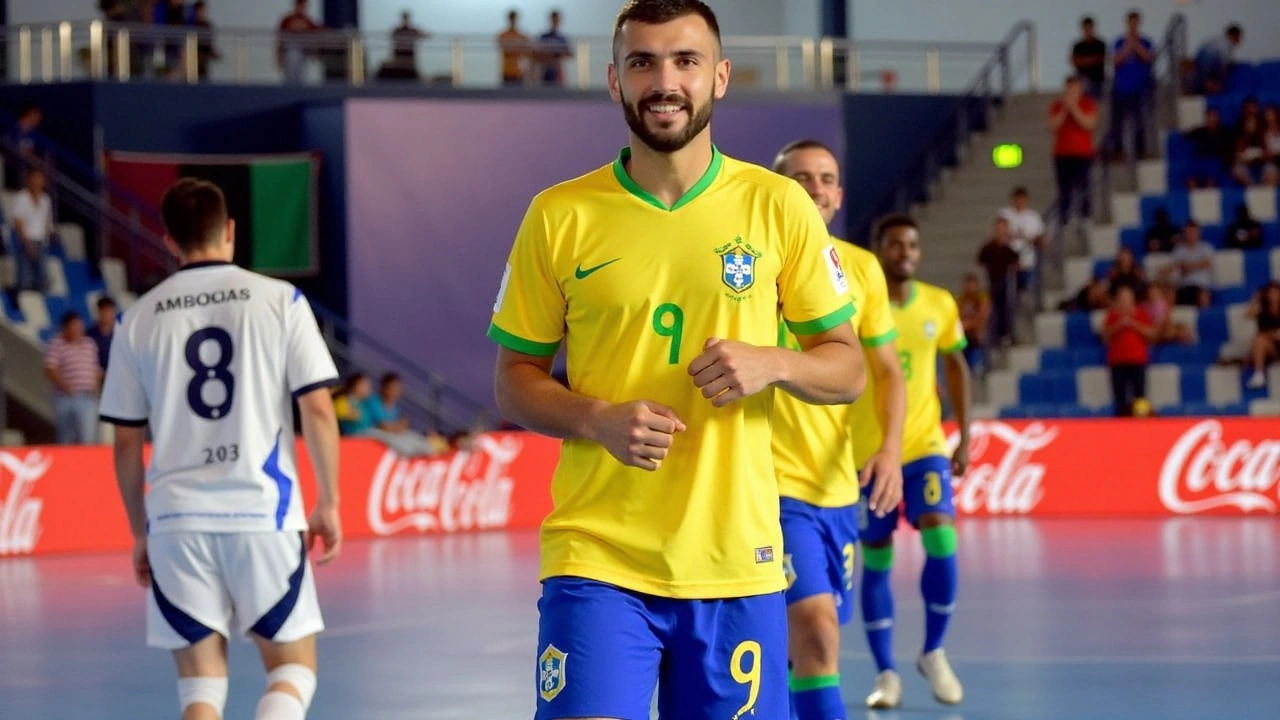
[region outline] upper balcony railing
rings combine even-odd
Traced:
[[[272,29],[216,28],[210,31],[195,28],[82,21],[40,25],[0,27],[9,50],[8,81],[22,83],[50,83],[89,79],[129,81],[144,78],[190,83],[247,84],[279,84],[285,82],[287,60],[281,50],[281,35]],[[859,92],[960,93],[971,87],[974,79],[996,54],[1010,50],[997,43],[850,41],[841,39],[777,36],[724,38],[725,55],[734,62],[733,87],[778,91],[846,89]],[[406,44],[387,33],[326,30],[286,37],[301,59],[300,83],[345,83],[358,86],[373,83],[422,84],[460,88],[501,88],[502,53],[494,36],[459,35],[430,37]],[[571,38],[572,56],[562,62],[563,87],[582,90],[604,90],[612,43],[609,37]],[[1038,48],[1033,28],[1027,35],[1025,72],[1017,81],[1022,88],[1039,88]],[[542,75],[534,57],[525,58],[526,85],[538,86]],[[397,62],[396,48],[408,60]]]

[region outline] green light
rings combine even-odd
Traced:
[[[1020,145],[1014,144],[1002,144],[995,147],[992,155],[993,163],[997,168],[1004,169],[1013,169],[1021,166],[1023,159],[1023,151]]]

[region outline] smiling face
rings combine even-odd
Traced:
[[[903,224],[884,229],[881,239],[878,253],[881,264],[886,276],[891,282],[898,283],[906,282],[914,278],[921,258],[920,238],[918,230],[914,227]]]
[[[825,148],[805,147],[788,152],[779,165],[780,173],[797,181],[815,202],[825,223],[830,225],[837,212],[841,209],[843,198],[843,190],[840,185],[840,170],[836,158]]]
[[[723,97],[727,89],[730,63],[720,57],[719,41],[706,21],[698,14],[688,14],[660,24],[627,21],[621,27],[614,46],[615,62],[609,67],[608,76],[611,97],[622,105],[626,121],[633,135],[648,148],[661,153],[673,153],[685,147],[709,127],[714,102]]]

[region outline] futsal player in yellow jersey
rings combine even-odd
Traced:
[[[518,232],[499,291],[489,335],[500,345],[495,379],[497,400],[506,417],[528,429],[565,439],[552,484],[553,509],[542,526],[537,718],[648,719],[655,683],[662,717],[684,719],[785,718],[787,713],[786,625],[779,503],[770,450],[772,387],[821,405],[853,402],[865,384],[849,298],[849,280],[834,254],[821,217],[798,185],[767,170],[725,157],[712,145],[709,125],[713,101],[725,95],[731,67],[721,54],[716,16],[698,0],[631,0],[618,15],[609,80],[612,97],[622,105],[631,140],[613,164],[545,191],[533,200]],[[778,308],[804,349],[799,352],[777,347]],[[568,387],[551,378],[552,361],[562,340],[567,354]]]
[[[861,491],[854,453],[851,405],[813,406],[777,392],[774,411],[773,457],[779,484],[787,590],[792,709],[795,720],[836,720],[847,717],[839,677],[840,626],[853,616],[853,580],[857,534],[855,506]],[[872,508],[895,509],[901,501],[901,444],[906,392],[894,342],[896,334],[883,271],[875,255],[848,242],[834,241],[842,265],[853,280],[850,294],[859,311],[854,323],[879,395],[864,393],[857,403],[871,405],[880,424],[888,429],[877,453],[864,464],[863,481],[876,481],[868,498]],[[828,227],[842,205],[839,163],[830,148],[815,140],[798,140],[779,150],[773,170],[798,181],[815,203]],[[779,330],[784,346],[798,347],[785,325]]]
[[[956,302],[948,291],[914,279],[921,255],[919,228],[909,216],[895,215],[880,220],[874,234],[875,247],[885,274],[898,333],[897,348],[907,386],[907,413],[903,439],[903,504],[908,522],[919,530],[926,554],[920,585],[926,611],[924,645],[916,663],[938,701],[952,705],[961,701],[964,692],[941,647],[955,603],[958,582],[951,475],[963,475],[968,463],[970,400],[969,370],[962,351],[967,345]],[[878,670],[875,687],[867,699],[868,707],[893,708],[901,702],[901,681],[893,662],[892,633],[894,614],[889,578],[893,555],[893,534],[898,525],[899,509],[882,516],[859,504],[859,533],[863,547],[862,612],[870,648]],[[959,428],[960,442],[951,456],[942,428],[937,376],[939,354],[946,369],[946,386]],[[855,454],[861,459],[877,451],[879,434],[874,415],[856,406],[854,427],[872,429],[855,435]]]

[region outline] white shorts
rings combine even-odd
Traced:
[[[313,571],[299,532],[272,532],[268,533],[169,533],[149,535],[147,543],[152,580],[147,613],[147,645],[172,650],[187,647],[215,632],[225,637],[255,635],[280,644],[295,641],[324,630],[315,587]]]

